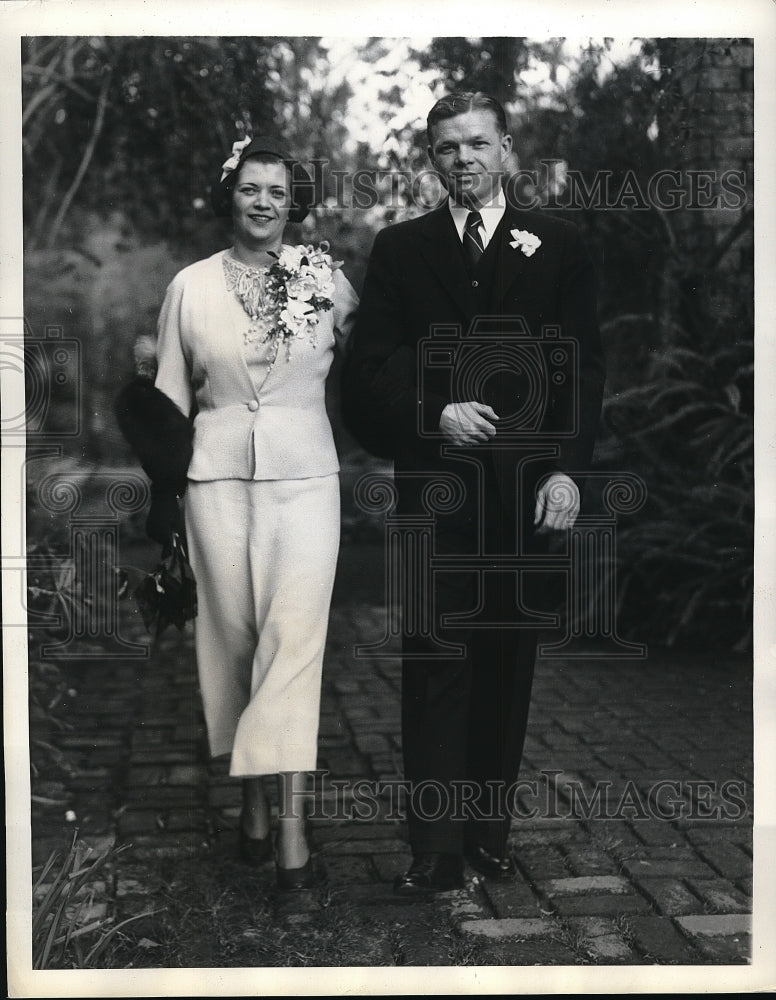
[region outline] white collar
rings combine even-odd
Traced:
[[[483,245],[487,246],[494,234],[504,214],[506,207],[503,192],[500,188],[495,197],[489,202],[481,206],[479,210],[482,218],[482,225],[480,229],[483,240]],[[449,209],[460,239],[463,240],[464,228],[470,210],[466,207],[457,204],[452,198],[448,198]]]

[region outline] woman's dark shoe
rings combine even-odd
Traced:
[[[313,888],[315,884],[315,879],[312,862],[312,857],[308,857],[307,862],[300,868],[282,868],[276,860],[276,874],[278,887],[282,892],[295,891]]]
[[[254,867],[261,866],[271,859],[273,851],[271,831],[264,838],[254,838],[246,833],[243,823],[243,816],[241,812],[239,823],[239,852],[242,859],[245,863]]]

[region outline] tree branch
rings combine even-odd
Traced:
[[[88,91],[72,81],[72,80],[62,75],[57,73],[52,69],[29,65],[22,68],[22,76],[29,75],[44,77],[43,83],[47,83],[51,81],[61,84],[88,101],[92,100],[92,96]]]
[[[717,265],[733,244],[746,229],[750,228],[753,220],[753,211],[750,209],[742,214],[738,221],[715,249],[710,254],[705,262],[704,267],[706,270],[710,270],[717,266]]]
[[[103,127],[108,98],[108,93],[112,77],[112,71],[108,71],[103,81],[98,98],[95,119],[91,134],[74,179],[64,197],[59,210],[52,224],[47,241],[47,247],[51,248],[55,243],[65,217],[85,175],[92,158],[96,144]]]

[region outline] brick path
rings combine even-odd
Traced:
[[[336,591],[324,677],[319,766],[331,774],[319,787],[317,810],[329,815],[311,820],[316,863],[327,879],[325,920],[356,914],[366,931],[347,955],[347,965],[429,965],[732,964],[749,962],[752,879],[751,816],[751,677],[747,659],[721,655],[718,659],[651,653],[646,661],[539,660],[512,841],[520,873],[514,883],[498,886],[467,871],[466,889],[424,902],[408,902],[392,896],[392,878],[410,859],[388,782],[400,779],[399,660],[353,659],[352,646],[382,637],[383,609],[368,585],[358,592],[347,579],[349,558],[369,566],[371,554],[343,548],[345,583]],[[213,849],[233,851],[240,790],[222,766],[207,763],[190,634],[168,630],[150,661],[83,664],[73,731],[61,741],[81,757],[72,806],[87,840],[99,847],[115,840],[127,846],[104,902],[122,916],[144,910],[160,864],[209,863]],[[279,915],[302,930],[320,902],[305,893],[278,902]],[[145,635],[136,613],[125,605],[124,637],[138,641]],[[43,858],[59,833],[49,825],[34,841],[34,857]],[[455,938],[453,945],[430,932],[441,928]],[[347,601],[347,592],[363,594],[364,604]],[[352,782],[365,779],[359,799]]]

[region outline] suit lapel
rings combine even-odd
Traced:
[[[420,248],[424,257],[446,291],[467,318],[476,313],[476,302],[471,286],[471,279],[467,273],[457,231],[446,201],[442,206],[422,218],[421,234],[422,238]]]
[[[526,269],[529,259],[519,249],[509,246],[513,239],[510,231],[521,228],[520,218],[507,208],[490,244],[497,242],[496,250],[495,271],[491,289],[490,301],[495,312],[500,312],[502,304],[515,283],[520,279]]]
[[[422,218],[420,249],[429,266],[449,296],[457,305],[467,319],[479,312],[477,300],[471,286],[471,278],[467,272],[456,228],[446,203]],[[490,286],[486,301],[492,314],[501,314],[503,303],[515,284],[525,275],[530,259],[518,248],[511,248],[512,230],[525,228],[525,221],[518,212],[508,207],[487,247],[481,264],[483,275],[489,274]]]

